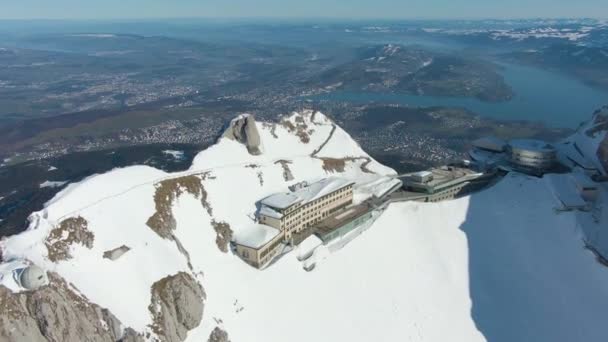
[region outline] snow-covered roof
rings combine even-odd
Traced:
[[[279,219],[282,217],[282,214],[278,212],[272,208],[268,206],[262,206],[259,213],[265,216],[274,218]]]
[[[427,177],[432,175],[433,173],[429,171],[421,171],[414,173],[415,176],[422,177]]]
[[[261,203],[266,206],[279,209],[285,209],[297,203],[301,203],[304,204],[317,199],[354,183],[354,182],[343,178],[335,177],[329,177],[292,192],[278,193],[267,197],[262,200]]]
[[[262,204],[275,208],[280,209],[284,209],[289,207],[296,203],[300,202],[302,200],[294,193],[286,192],[284,193],[277,193],[267,197],[262,200]]]
[[[540,140],[528,139],[516,139],[509,141],[511,148],[530,151],[543,152],[550,152],[555,151],[555,147],[548,143]]]
[[[234,235],[233,241],[237,244],[257,249],[263,246],[272,240],[278,235],[279,235],[280,231],[272,227],[265,225],[255,224],[240,230]]]

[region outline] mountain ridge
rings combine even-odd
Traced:
[[[312,181],[334,175],[357,181],[354,200],[358,203],[385,189],[396,172],[374,161],[346,132],[322,114],[308,111],[285,117],[278,123],[254,123],[260,137],[260,154],[253,154],[243,139],[221,138],[216,144],[198,154],[189,170],[170,174],[144,165],[118,169],[69,185],[39,212],[32,214],[28,231],[1,241],[0,289],[10,299],[44,290],[25,291],[10,274],[25,262],[32,262],[67,282],[73,294],[111,313],[120,324],[95,326],[106,341],[120,336],[141,340],[187,341],[256,340],[276,341],[347,340],[358,341],[408,339],[415,341],[462,341],[565,340],[576,337],[594,341],[608,333],[597,310],[608,303],[608,273],[585,247],[584,234],[608,222],[606,210],[596,223],[588,213],[555,213],[556,202],[550,180],[512,173],[492,188],[471,196],[437,204],[413,202],[392,204],[377,220],[341,245],[318,248],[312,255],[317,267],[309,273],[297,256],[307,252],[286,253],[263,272],[248,266],[226,248],[232,234],[252,225],[259,200],[300,181]],[[587,156],[596,156],[600,134],[591,138],[582,128],[572,140],[580,143]],[[517,310],[532,295],[537,305],[552,305],[551,327],[536,310]],[[568,325],[570,308],[578,308],[576,326]],[[49,247],[63,251],[55,261],[49,260]],[[507,311],[487,310],[514,302]],[[112,258],[104,257],[124,246],[123,253]],[[562,290],[560,302],[551,297],[555,289]],[[71,226],[54,234],[68,218]],[[65,334],[66,342],[83,336]],[[544,281],[552,291],[539,291]],[[22,331],[40,328],[28,323]],[[8,335],[8,341],[18,341],[20,336]],[[313,323],[302,329],[302,319]],[[43,342],[55,335],[41,334]],[[559,270],[552,263],[556,260],[561,262]],[[540,329],[524,324],[533,321]],[[533,276],[537,270],[544,278]],[[528,188],[530,195],[521,196]]]

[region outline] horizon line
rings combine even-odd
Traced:
[[[599,17],[583,16],[579,17],[551,16],[543,17],[539,16],[503,17],[480,16],[476,17],[444,17],[422,16],[400,17],[346,17],[324,16],[249,16],[245,17],[237,16],[152,16],[148,17],[121,17],[87,18],[89,17],[77,18],[28,17],[16,18],[6,18],[0,17],[0,21],[98,21],[140,21],[193,20],[239,21],[282,20],[304,21],[308,20],[337,21],[364,21],[369,20],[392,21],[404,20],[417,21],[442,20],[443,21],[512,21],[535,20],[608,20],[608,17]]]

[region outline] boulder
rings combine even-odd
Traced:
[[[244,114],[231,121],[229,126],[224,133],[222,137],[237,141],[243,144],[247,147],[249,153],[253,155],[259,155],[262,153],[261,148],[261,139],[256,125],[255,118],[251,115]]]
[[[208,342],[230,342],[227,332],[218,327],[216,327],[212,332],[209,337]]]
[[[204,305],[205,294],[199,283],[189,274],[182,272],[178,274],[164,278],[156,282],[152,287],[152,300],[149,309],[154,321],[152,329],[161,340],[167,342],[179,342],[184,341],[187,336],[188,331],[198,326],[202,320]]]

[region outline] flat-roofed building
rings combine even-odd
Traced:
[[[451,199],[473,190],[484,186],[491,179],[490,174],[485,175],[467,168],[452,166],[443,166],[445,167],[435,168],[428,171],[424,171],[410,174],[402,178],[406,194],[411,194],[411,198],[415,200],[429,202],[434,202]]]
[[[283,236],[282,232],[275,228],[265,225],[256,224],[246,228],[235,234],[233,241],[236,248],[236,252],[244,261],[257,268],[261,268],[274,258],[281,250],[283,246]]]
[[[282,232],[286,241],[290,240],[293,234],[313,226],[338,210],[351,204],[353,199],[353,188],[354,182],[339,177],[330,177],[311,184],[300,184],[294,187],[294,191],[274,194],[262,200],[259,215],[259,223],[274,227]]]

